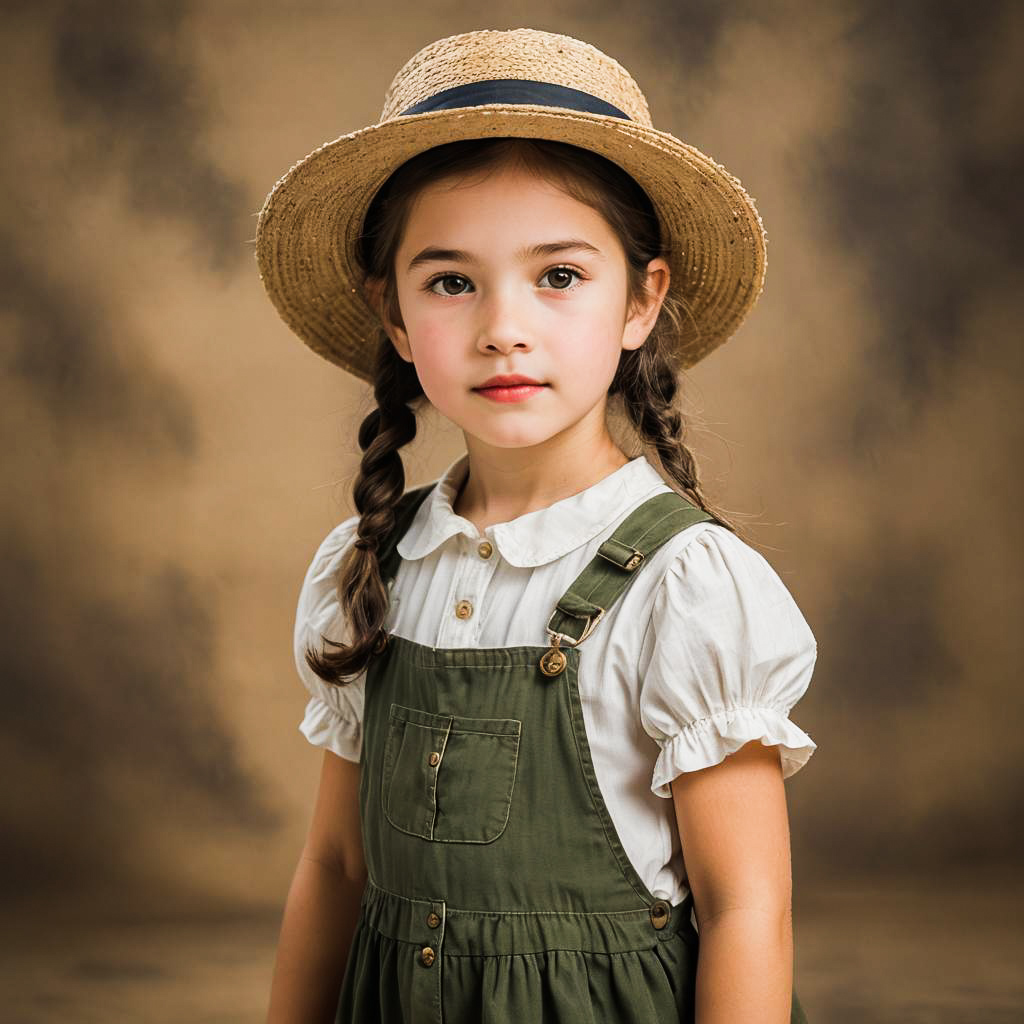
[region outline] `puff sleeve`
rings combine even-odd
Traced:
[[[805,764],[817,747],[812,738],[789,719],[789,712],[809,686],[817,654],[816,639],[784,583],[762,555],[724,527],[709,523],[676,554],[657,590],[641,656],[640,719],[645,730],[660,746],[650,787],[655,795],[671,799],[670,781],[681,773],[715,765],[753,739],[779,747],[784,778],[791,776]]]
[[[333,685],[318,677],[305,662],[306,647],[323,648],[321,634],[339,642],[349,642],[351,636],[339,605],[335,582],[337,570],[349,546],[355,541],[359,516],[354,516],[333,529],[319,547],[306,573],[298,599],[294,632],[294,658],[299,677],[310,695],[299,729],[311,744],[328,749],[340,757],[359,762],[361,754],[363,701],[365,673],[343,686]]]

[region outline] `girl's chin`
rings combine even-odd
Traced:
[[[464,434],[479,445],[490,449],[510,451],[532,449],[539,453],[550,443],[556,442],[562,432],[558,427],[547,431],[537,430],[526,433],[509,431],[505,432],[482,429],[478,423],[461,427]]]

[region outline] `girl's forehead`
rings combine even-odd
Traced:
[[[452,229],[470,227],[486,217],[491,228],[554,218],[590,225],[604,224],[604,219],[594,207],[581,201],[566,191],[561,183],[529,172],[519,173],[502,171],[485,177],[479,175],[450,177],[425,185],[410,203],[406,235],[419,229],[432,230],[442,226]]]
[[[435,261],[458,261],[476,263],[495,261],[523,263],[534,260],[568,258],[603,261],[621,250],[613,233],[596,211],[588,210],[586,218],[544,208],[521,207],[514,202],[497,211],[492,207],[463,210],[460,216],[445,216],[442,209],[434,217],[426,210],[422,218],[409,221],[397,255],[400,264],[409,270]]]
[[[517,164],[505,163],[464,171],[456,170],[423,186],[417,194],[417,199],[449,196],[467,191],[496,192],[506,193],[510,197],[517,195],[529,195],[533,198],[539,194],[555,197],[572,198],[566,190],[564,183],[552,172],[547,173]]]

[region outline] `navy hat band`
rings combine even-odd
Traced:
[[[416,114],[446,109],[477,106],[491,103],[520,104],[532,104],[571,109],[583,112],[605,115],[631,120],[628,115],[608,102],[583,91],[560,85],[530,80],[508,79],[496,79],[469,83],[444,90],[402,111],[400,116]]]

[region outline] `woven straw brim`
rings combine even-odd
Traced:
[[[683,299],[689,311],[681,340],[680,365],[688,369],[733,335],[762,292],[766,267],[766,238],[759,213],[738,179],[706,155],[669,134],[616,117],[533,105],[492,104],[402,117],[364,128],[324,144],[290,169],[271,191],[258,218],[256,256],[261,279],[281,317],[315,352],[366,381],[371,381],[381,323],[363,297],[356,248],[366,211],[375,193],[397,166],[426,149],[456,140],[502,136],[550,139],[577,145],[605,156],[629,173],[651,197],[659,217],[671,272],[670,289]]]

